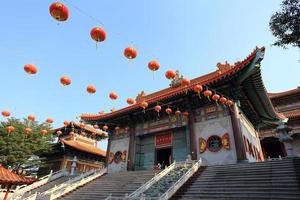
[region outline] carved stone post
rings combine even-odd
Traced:
[[[293,130],[287,126],[288,125],[281,123],[276,129],[276,130],[278,134],[279,141],[283,143],[284,144],[287,156],[288,157],[292,157],[294,156],[293,152],[293,148],[292,143],[293,139],[290,135],[290,131]]]

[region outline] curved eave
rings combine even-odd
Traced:
[[[145,97],[147,102],[150,104],[159,101],[167,99],[173,97],[177,95],[183,94],[187,91],[193,90],[194,85],[198,84],[205,85],[214,84],[230,77],[241,70],[246,66],[247,66],[256,59],[258,55],[264,54],[265,47],[261,48],[256,48],[246,59],[241,62],[237,63],[229,70],[223,73],[219,73],[213,72],[210,77],[203,80],[203,77],[199,77],[191,80],[191,84],[187,87],[171,88],[164,89],[163,91],[158,92],[149,95]],[[81,114],[81,118],[86,121],[105,120],[115,117],[127,114],[141,109],[139,105],[135,104],[110,113],[100,115],[98,114]],[[262,58],[258,58],[259,62]],[[152,96],[149,99],[148,96]]]

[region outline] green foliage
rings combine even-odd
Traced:
[[[273,35],[279,39],[272,45],[279,46],[285,48],[286,48],[287,45],[291,45],[300,48],[300,0],[284,0],[281,5],[281,10],[277,12],[271,17],[269,25]]]
[[[6,167],[10,167],[16,171],[20,170],[24,165],[29,165],[40,166],[43,164],[42,159],[44,158],[33,159],[29,159],[34,155],[38,156],[44,153],[51,151],[51,145],[50,145],[52,138],[51,134],[44,136],[40,133],[44,129],[49,131],[52,127],[46,123],[39,124],[35,121],[32,122],[27,120],[28,119],[21,120],[13,118],[9,118],[8,121],[2,122],[0,124],[0,164]],[[8,133],[6,129],[7,126],[12,126],[16,129],[12,133]],[[32,132],[28,134],[25,133],[25,128],[29,126],[32,130]]]

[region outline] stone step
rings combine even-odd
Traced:
[[[249,200],[271,200],[269,199],[276,200],[299,200],[299,196],[281,196],[263,195],[251,195],[253,196],[245,195],[230,195],[232,196],[221,195],[215,194],[217,195],[211,194],[203,194],[200,196],[187,195],[179,196],[175,196],[171,198],[174,199],[180,199],[197,200],[201,199],[202,200],[217,200],[215,199],[222,200],[242,200],[240,199]]]

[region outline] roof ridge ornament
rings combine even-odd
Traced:
[[[183,76],[184,75],[180,74],[179,70],[176,70],[175,73],[176,75],[169,85],[169,86],[173,88],[177,88],[177,87],[181,86],[181,80],[183,80]]]
[[[226,60],[224,64],[220,63],[220,62],[216,64],[216,65],[218,69],[217,72],[218,70],[221,74],[225,72],[226,72],[234,67],[234,65],[229,64]]]

